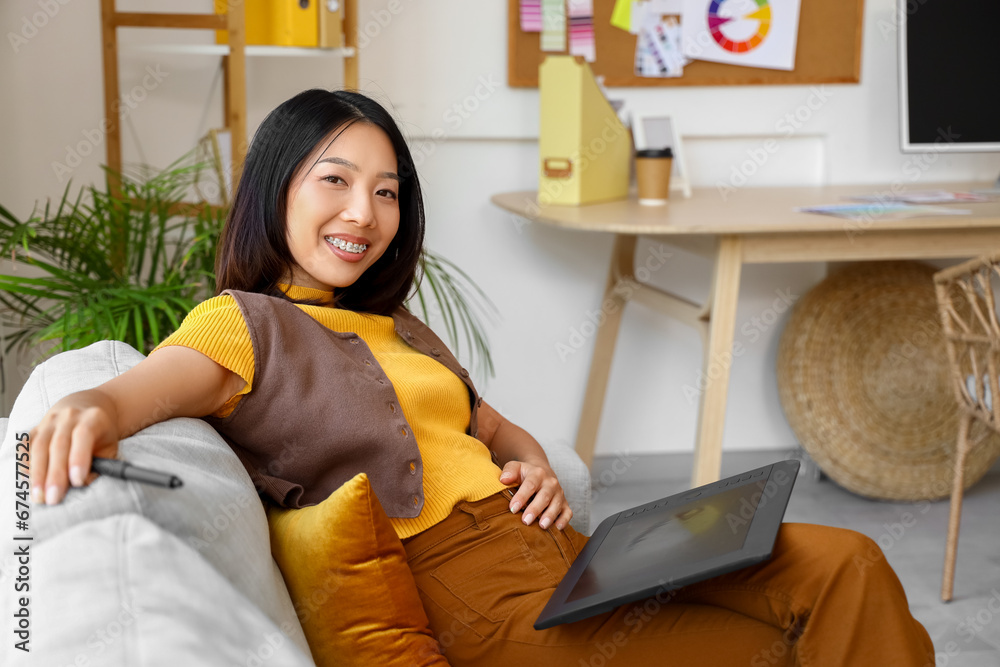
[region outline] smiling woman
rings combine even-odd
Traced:
[[[376,660],[345,656],[335,664],[388,664],[390,658],[421,665],[451,665],[590,664],[616,656],[625,664],[709,665],[770,664],[923,666],[934,663],[930,638],[910,614],[904,590],[875,543],[858,533],[820,526],[788,525],[780,531],[771,561],[681,589],[637,621],[631,606],[537,632],[531,625],[588,539],[568,525],[573,515],[559,481],[537,440],[481,400],[467,372],[437,336],[403,306],[421,253],[424,219],[420,189],[408,146],[383,107],[357,92],[310,90],[280,105],[261,125],[250,148],[219,251],[217,295],[194,308],[176,331],[133,368],[92,390],[70,394],[53,405],[30,435],[32,499],[60,503],[68,483],[85,486],[93,455],[115,456],[119,440],[148,424],[179,416],[202,417],[227,439],[267,504],[284,507],[293,517],[335,515],[339,491],[363,472],[388,520],[390,549],[405,567],[392,590],[362,588],[350,609],[362,612],[358,633],[369,636],[387,613],[423,606],[410,616],[404,635],[429,639],[416,652],[402,654],[389,642]],[[293,554],[321,545],[326,552],[299,559],[304,568],[320,560],[322,575],[342,574],[328,552],[340,553],[345,536],[323,523],[325,542],[306,531],[286,547]],[[370,563],[381,581],[388,563],[373,544]],[[321,624],[309,643],[322,642],[326,626]],[[858,554],[865,554],[872,564],[857,568]],[[774,645],[783,649],[775,661],[769,652]]]
[[[289,249],[296,262],[292,272],[283,282],[330,291],[350,286],[384,254],[399,228],[398,191],[401,179],[396,172],[396,156],[388,136],[379,128],[366,123],[355,123],[337,131],[317,157],[310,155],[305,162],[310,166],[294,176],[289,192],[287,231]]]
[[[412,285],[422,249],[424,226],[422,195],[409,149],[391,116],[379,104],[362,95],[346,91],[309,90],[291,98],[271,112],[255,134],[234,199],[233,208],[221,240],[217,265],[218,292],[235,289],[286,297],[277,284],[283,282],[335,292],[338,307],[387,315],[402,304]]]

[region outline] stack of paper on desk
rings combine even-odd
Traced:
[[[930,216],[965,215],[970,214],[969,210],[956,209],[937,206],[915,205],[897,202],[873,202],[871,203],[841,204],[794,208],[794,211],[827,215],[855,220],[883,220]]]

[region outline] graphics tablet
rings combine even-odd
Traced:
[[[799,469],[799,461],[787,460],[772,464],[614,514],[601,523],[558,586],[534,625],[537,630],[590,617],[624,604],[756,564],[769,558]]]

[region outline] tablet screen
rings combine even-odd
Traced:
[[[645,586],[661,572],[674,571],[688,562],[701,562],[742,548],[761,494],[759,484],[750,483],[680,505],[668,511],[659,510],[620,518],[610,530],[567,598],[566,602],[577,601],[609,589],[622,590]]]

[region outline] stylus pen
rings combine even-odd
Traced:
[[[139,467],[122,460],[98,457],[93,457],[91,470],[100,474],[121,479],[135,481],[170,488],[176,488],[182,486],[182,480],[174,475]]]

